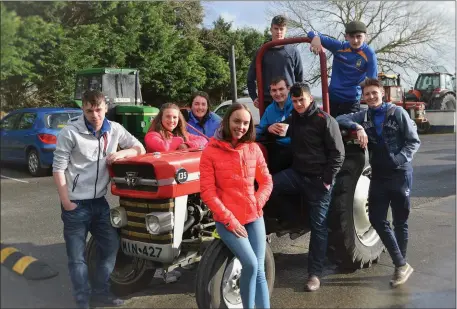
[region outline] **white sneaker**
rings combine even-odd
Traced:
[[[406,265],[400,267],[396,267],[395,270],[394,274],[390,282],[391,287],[396,287],[406,282],[414,270],[407,262]]]

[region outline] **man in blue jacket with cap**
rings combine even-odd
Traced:
[[[322,46],[332,52],[334,57],[332,67],[331,79],[329,88],[330,110],[330,114],[334,117],[343,114],[360,111],[360,106],[361,90],[360,83],[367,78],[377,78],[377,59],[374,50],[365,43],[367,29],[364,23],[359,21],[353,21],[346,24],[345,35],[346,41],[342,42],[314,31],[308,32],[308,37],[312,39],[311,46],[311,51],[317,54],[321,51]]]

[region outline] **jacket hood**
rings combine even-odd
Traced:
[[[247,143],[240,143],[234,148],[229,142],[225,141],[222,137],[222,127],[219,127],[216,131],[213,137],[209,139],[208,147],[214,147],[223,149],[229,151],[237,151],[242,149],[247,146]]]
[[[397,107],[396,105],[389,102],[383,102],[381,106],[380,105],[380,109],[368,108],[367,115],[368,119],[372,119],[378,110],[381,112],[385,113],[389,113],[389,110],[390,112],[392,108],[396,108]]]
[[[84,115],[83,114],[75,118],[71,119],[68,121],[68,125],[71,126],[75,127],[78,132],[82,134],[94,134],[94,132],[92,132],[92,127],[90,130],[86,122]],[[105,118],[101,129],[102,133],[109,131],[110,131],[111,126],[110,121],[109,121]]]

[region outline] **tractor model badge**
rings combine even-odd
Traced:
[[[187,170],[183,168],[180,168],[176,171],[175,175],[175,179],[178,184],[180,184],[185,183],[188,179],[188,174]]]

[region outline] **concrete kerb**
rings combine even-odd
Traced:
[[[31,256],[28,256],[22,253],[15,248],[11,246],[6,244],[0,243],[0,260],[2,265],[29,280],[41,280],[50,278],[54,277],[58,275],[58,271],[54,270],[45,263]]]

